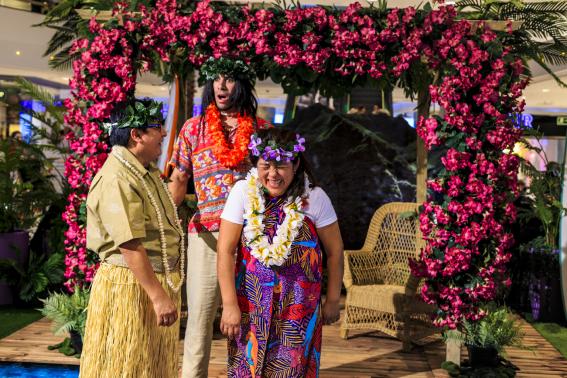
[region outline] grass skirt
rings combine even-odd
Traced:
[[[178,358],[179,320],[171,327],[158,327],[152,303],[129,269],[107,264],[101,264],[93,283],[90,296],[80,370],[80,378],[132,377],[139,378],[172,378],[178,376]],[[166,284],[164,274],[156,273],[157,278],[179,309],[180,305],[180,294],[172,291]],[[179,273],[175,272],[171,274],[174,282],[179,281]]]

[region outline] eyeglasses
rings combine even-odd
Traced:
[[[165,125],[161,124],[148,124],[147,128],[150,129],[159,129],[160,132],[164,130],[165,129]]]

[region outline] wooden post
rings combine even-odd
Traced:
[[[448,362],[452,362],[459,366],[460,366],[461,358],[461,342],[458,340],[454,339],[450,339],[446,341],[446,361]],[[458,331],[454,331],[452,332],[456,332]]]
[[[427,152],[424,143],[422,139],[418,137],[417,144],[417,161],[416,184],[416,202],[421,205],[426,199],[427,168]]]
[[[427,168],[427,152],[423,140],[418,136],[416,146],[417,150],[416,173],[416,201],[419,205],[426,201]],[[429,114],[429,109],[431,101],[428,90],[428,85],[427,87],[418,94],[418,119],[421,117],[427,117]]]

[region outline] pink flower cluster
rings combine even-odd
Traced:
[[[421,229],[427,242],[420,260],[410,262],[413,273],[426,278],[421,297],[440,308],[434,322],[439,326],[456,327],[463,318],[476,320],[482,317],[481,304],[494,298],[499,287],[509,283],[505,271],[512,239],[506,225],[515,218],[515,209],[511,203],[517,193],[516,182],[517,158],[502,151],[513,146],[520,133],[512,124],[510,113],[521,112],[523,104],[517,100],[526,84],[521,78],[523,62],[499,41],[497,34],[481,25],[474,32],[466,21],[456,21],[455,7],[443,6],[436,10],[390,9],[385,16],[354,3],[342,12],[322,7],[290,9],[270,8],[252,10],[246,7],[222,7],[208,0],[193,3],[181,12],[175,0],[159,0],[153,8],[139,7],[140,15],[128,14],[124,4],[117,3],[116,18],[103,25],[91,20],[89,38],[76,40],[72,49],[80,58],[73,64],[74,76],[71,82],[73,97],[65,103],[68,110],[66,121],[71,127],[68,137],[73,151],[66,164],[66,175],[75,192],[71,196],[64,217],[70,228],[66,232],[68,288],[90,281],[96,268],[96,258],[85,249],[84,204],[90,182],[105,160],[109,149],[99,124],[106,120],[115,106],[133,95],[137,70],[150,70],[156,55],[173,66],[187,62],[197,68],[210,57],[238,57],[263,72],[271,72],[275,68],[289,76],[304,72],[313,80],[355,82],[356,78],[397,80],[409,71],[417,61],[440,73],[440,79],[429,88],[430,98],[444,110],[444,114],[420,119],[417,132],[428,148],[444,145],[449,146],[442,159],[443,171],[428,184],[430,195],[419,217]]]
[[[68,196],[68,204],[63,215],[63,219],[69,227],[65,234],[66,259],[65,284],[70,291],[75,286],[91,282],[98,265],[96,256],[86,250],[85,207],[86,195],[93,178],[106,160],[108,147],[100,122],[108,118],[115,105],[125,101],[127,97],[135,89],[136,75],[134,64],[134,47],[128,38],[129,33],[137,29],[138,25],[127,17],[122,27],[103,27],[93,19],[88,26],[93,39],[79,39],[74,42],[71,52],[80,57],[72,63],[74,75],[70,82],[73,97],[64,101],[67,111],[64,122],[71,127],[66,136],[72,152],[65,163],[65,175],[74,192]]]
[[[436,304],[440,311],[434,323],[439,326],[455,328],[463,318],[477,320],[484,315],[479,309],[480,304],[494,299],[499,287],[510,283],[506,273],[506,264],[510,259],[509,249],[514,240],[506,227],[515,219],[516,212],[512,202],[517,194],[517,175],[519,159],[503,150],[511,149],[520,136],[520,132],[513,124],[510,115],[522,111],[523,104],[517,100],[527,82],[521,78],[522,60],[511,56],[511,50],[504,48],[500,56],[492,57],[487,53],[488,45],[496,42],[496,33],[481,26],[476,33],[471,32],[468,22],[460,22],[444,31],[442,39],[434,42],[431,51],[438,53],[440,59],[430,59],[436,68],[448,73],[439,85],[430,87],[430,97],[444,109],[444,115],[419,120],[418,133],[430,149],[443,144],[450,146],[441,160],[444,170],[437,178],[428,182],[430,196],[419,217],[421,230],[427,242],[419,260],[410,262],[414,274],[427,278],[421,294],[428,303]]]
[[[159,0],[153,10],[142,9],[141,25],[148,28],[149,33],[143,37],[142,51],[156,50],[163,61],[170,62],[173,57],[184,57],[197,67],[210,57],[217,58],[221,56],[239,57],[247,62],[270,59],[283,68],[293,68],[303,66],[318,74],[329,71],[344,76],[360,75],[378,79],[391,70],[395,76],[399,76],[409,68],[410,64],[421,56],[424,38],[428,37],[436,28],[452,21],[456,15],[454,7],[442,7],[423,16],[412,7],[402,10],[394,9],[387,15],[386,28],[380,30],[380,21],[365,12],[359,3],[350,4],[343,12],[321,7],[290,9],[267,9],[251,10],[246,7],[240,7],[238,23],[225,15],[208,0],[197,2],[195,11],[188,15],[178,14],[176,0]]]

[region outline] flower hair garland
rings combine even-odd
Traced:
[[[253,156],[261,157],[267,161],[290,162],[297,158],[299,152],[305,151],[304,142],[305,144],[305,139],[298,134],[296,134],[296,143],[291,142],[284,145],[278,145],[273,140],[269,140],[266,144],[257,134],[251,136],[251,140],[248,146]]]

